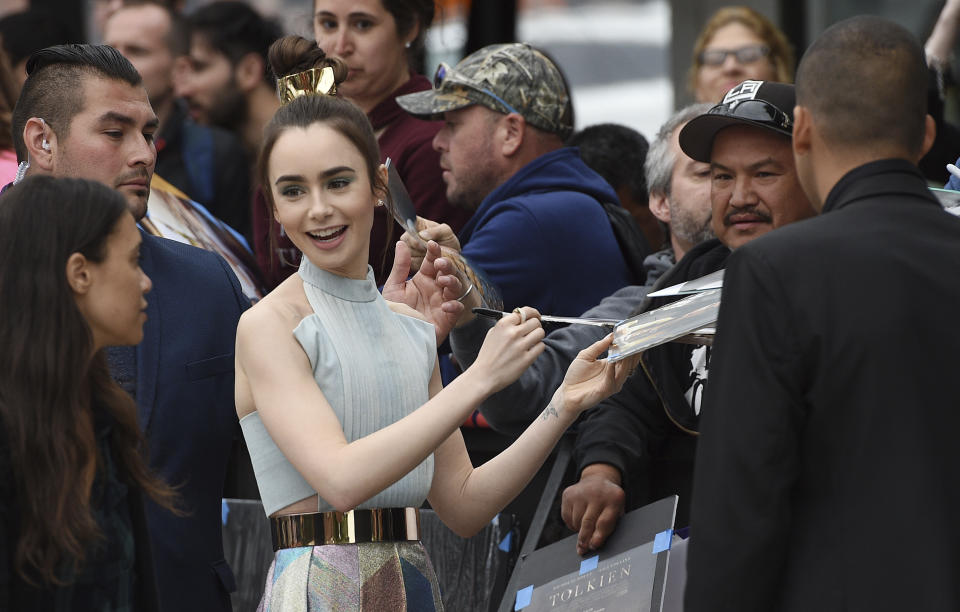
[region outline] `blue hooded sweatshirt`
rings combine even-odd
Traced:
[[[616,194],[604,179],[583,163],[576,148],[561,148],[533,160],[487,196],[459,234],[463,256],[500,291],[506,311],[521,306],[533,306],[543,314],[577,316],[597,304],[605,297],[631,282],[628,270],[601,202],[619,203]]]

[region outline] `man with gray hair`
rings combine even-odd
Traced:
[[[706,103],[691,105],[675,113],[661,127],[649,150],[645,163],[645,171],[648,186],[650,211],[665,225],[669,233],[670,248],[665,250],[673,259],[670,265],[679,260],[693,247],[713,237],[709,199],[710,171],[709,164],[691,159],[683,153],[679,146],[678,135],[683,126],[693,118],[706,112],[712,106]]]

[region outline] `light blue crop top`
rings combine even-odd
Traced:
[[[319,269],[304,257],[299,270],[307,297],[314,312],[302,320],[293,333],[308,356],[316,381],[340,422],[348,443],[364,437],[404,417],[429,399],[429,383],[436,358],[435,332],[433,326],[425,321],[393,312],[379,293],[370,267],[365,280],[349,279]],[[255,410],[240,420],[267,515],[317,493],[288,461],[269,434]],[[421,506],[429,491],[433,475],[433,454],[398,481],[356,507],[367,508]],[[321,497],[317,511],[329,511],[335,509]]]

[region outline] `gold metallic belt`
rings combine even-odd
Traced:
[[[367,542],[416,541],[420,539],[420,517],[418,508],[401,508],[364,509],[341,512],[337,511],[287,515],[271,518],[271,533],[274,551],[282,549],[333,544],[347,544]]]

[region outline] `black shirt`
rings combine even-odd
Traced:
[[[728,260],[696,461],[686,596],[686,610],[789,611],[858,611],[915,610],[954,612],[960,608],[960,528],[955,518],[960,508],[960,488],[955,484],[960,452],[955,433],[960,430],[960,370],[958,313],[960,309],[960,220],[941,209],[916,167],[903,160],[881,160],[854,169],[836,184],[827,199],[821,216],[790,225],[739,248]]]

